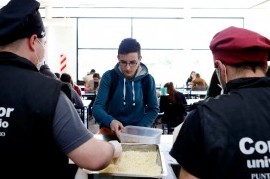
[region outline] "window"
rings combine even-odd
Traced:
[[[215,33],[229,26],[234,26],[243,27],[244,22],[244,18],[191,18],[189,22],[183,18],[179,17],[168,17],[162,18],[144,17],[127,17],[111,18],[102,17],[98,18],[78,18],[78,79],[80,80],[89,70],[93,68],[102,75],[104,72],[113,68],[117,62],[117,53],[118,47],[122,39],[129,37],[136,38],[140,43],[142,47],[142,63],[146,64],[150,72],[154,77],[157,85],[162,85],[171,80],[178,87],[182,87],[185,83],[191,71],[199,72],[206,81],[210,81],[211,76],[214,69],[211,52],[209,49],[209,44]]]

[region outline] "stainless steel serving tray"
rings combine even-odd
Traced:
[[[136,143],[138,144],[125,143],[120,144],[122,145],[123,151],[143,151],[141,152],[153,151],[157,152],[157,159],[156,164],[160,166],[161,168],[161,172],[156,174],[157,175],[145,175],[134,173],[128,173],[122,174],[124,173],[104,173],[100,171],[92,171],[85,169],[83,169],[86,173],[91,174],[97,174],[107,176],[112,176],[131,177],[142,177],[157,178],[161,178],[167,175],[166,163],[165,162],[163,154],[160,150],[158,144],[144,144]]]

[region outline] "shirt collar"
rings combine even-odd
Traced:
[[[229,81],[226,85],[224,90],[224,94],[228,94],[229,92],[243,88],[249,88],[266,87],[270,87],[270,78],[268,77],[254,77],[250,78],[241,78]]]

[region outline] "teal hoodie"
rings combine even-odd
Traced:
[[[119,76],[117,81],[112,81],[112,83],[117,83],[115,91],[109,102],[108,101],[110,89],[111,81],[111,71],[109,70],[104,73],[101,79],[97,96],[93,105],[92,110],[93,115],[95,119],[100,125],[100,126],[109,128],[111,121],[115,119],[121,122],[124,126],[131,125],[149,127],[153,124],[158,115],[159,109],[156,91],[154,78],[150,74],[149,87],[148,95],[146,101],[147,108],[145,108],[143,97],[143,93],[141,80],[144,76],[148,74],[148,70],[146,66],[142,63],[141,63],[134,78],[130,79],[125,78],[125,77],[121,71],[118,62],[114,68]]]

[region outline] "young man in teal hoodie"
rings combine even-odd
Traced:
[[[108,128],[113,132],[118,133],[119,131],[123,131],[124,126],[131,125],[149,127],[153,124],[158,114],[159,109],[156,92],[154,78],[149,74],[146,66],[141,61],[141,46],[135,39],[127,38],[120,43],[118,51],[118,61],[113,70],[109,70],[104,73],[101,80],[97,96],[92,109],[93,115],[95,119],[99,124],[101,128],[104,127]]]

